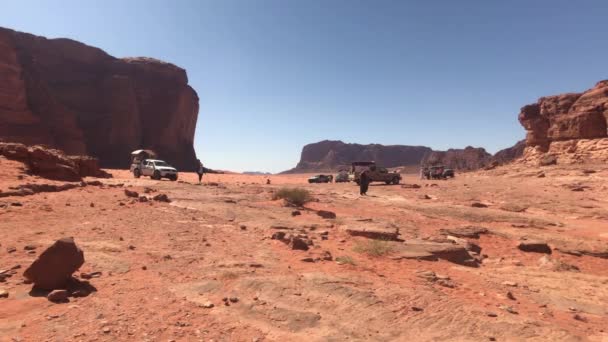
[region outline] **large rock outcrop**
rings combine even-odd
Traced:
[[[0,28],[0,127],[0,139],[9,142],[19,142],[29,145],[42,144],[63,150],[70,155],[90,155],[98,157],[103,167],[127,167],[131,150],[142,148],[154,149],[164,159],[181,169],[193,169],[196,159],[193,147],[193,141],[198,112],[198,97],[195,91],[189,86],[185,70],[171,64],[148,58],[115,58],[101,50],[69,39],[51,39]]]
[[[523,107],[519,115],[519,121],[527,130],[525,160],[535,160],[547,153],[557,155],[562,162],[582,162],[595,159],[606,160],[607,153],[604,147],[608,145],[608,80],[598,82],[593,88],[581,93],[571,93],[539,98],[537,103],[531,104]]]
[[[374,161],[385,167],[394,167],[410,165],[418,165],[425,155],[433,151],[430,148],[421,146],[408,146],[396,145],[386,146],[378,144],[363,145],[359,144],[348,144],[341,141],[334,141],[327,140],[316,143],[308,144],[303,147],[300,161],[294,169],[287,171],[289,173],[324,171],[331,171],[343,168],[349,168],[353,161]]]
[[[424,165],[444,165],[451,168],[464,171],[475,170],[484,167],[491,159],[492,155],[482,148],[476,148],[468,146],[464,149],[449,149],[446,151],[433,151],[427,155],[425,157],[420,163]]]
[[[389,168],[402,167],[413,167],[417,168],[422,165],[436,165],[440,164],[460,170],[473,170],[484,167],[493,157],[482,148],[467,147],[463,149],[450,149],[446,151],[433,151],[430,147],[420,146],[414,146],[394,145],[386,146],[378,144],[363,145],[359,144],[350,144],[339,141],[326,140],[321,142],[305,145],[302,151],[300,161],[295,168],[284,173],[293,173],[335,171],[344,168],[348,169],[353,161],[374,161],[379,165]]]
[[[607,131],[608,113],[608,79],[597,83],[595,87],[582,93],[571,93],[545,97],[541,97],[538,102],[523,107],[519,115],[519,121],[527,131],[526,141],[528,146],[539,146],[547,150],[551,142],[578,139],[592,139],[608,137]]]
[[[109,178],[112,176],[99,168],[98,159],[87,156],[67,156],[61,151],[38,145],[28,147],[19,143],[0,143],[0,155],[8,159],[18,161],[23,163],[27,169],[28,173],[40,176],[47,179],[67,181],[79,181],[84,177],[90,177]]]

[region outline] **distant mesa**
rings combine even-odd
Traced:
[[[302,151],[300,161],[295,168],[284,172],[289,173],[317,172],[322,171],[336,171],[342,169],[348,169],[353,161],[374,161],[379,165],[389,168],[402,167],[416,169],[421,165],[435,165],[440,164],[459,170],[475,170],[483,167],[494,160],[492,155],[482,148],[468,147],[461,149],[450,149],[446,151],[435,151],[428,147],[422,146],[390,145],[371,144],[367,145],[345,143],[341,141],[326,140],[321,142],[305,145]],[[521,156],[514,150],[512,154],[504,155],[499,163],[509,162],[508,157],[513,159]]]
[[[189,86],[186,71],[172,64],[149,58],[115,58],[101,50],[70,39],[48,39],[0,27],[0,139],[9,142],[17,142],[29,145],[41,144],[65,151],[69,155],[90,155],[98,158],[102,167],[111,168],[128,168],[130,152],[140,148],[152,149],[159,153],[159,157],[180,169],[194,170],[197,165],[193,142],[199,107],[197,93]]]
[[[273,174],[269,172],[251,171],[244,171],[246,172],[242,172],[242,174],[247,175],[271,175]]]

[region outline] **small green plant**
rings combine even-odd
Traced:
[[[348,256],[340,256],[335,258],[336,263],[343,265],[342,264],[356,265],[352,257]]]
[[[364,242],[359,242],[354,246],[353,250],[358,253],[364,253],[370,256],[376,257],[385,255],[391,252],[393,248],[388,241],[378,240],[371,239],[373,240],[367,240]]]
[[[313,199],[309,191],[304,189],[298,188],[280,188],[273,196],[273,200],[282,199],[289,205],[296,206],[300,207],[309,202]]]

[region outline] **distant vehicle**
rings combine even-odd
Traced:
[[[321,175],[316,175],[308,179],[308,183],[331,183],[333,180],[333,176],[320,174]]]
[[[347,171],[340,171],[335,177],[335,182],[338,183],[346,182],[350,182],[351,180]]]
[[[368,174],[371,182],[384,182],[388,185],[389,184],[399,184],[402,178],[400,174],[396,172],[389,172],[386,168],[382,167],[378,167],[375,162],[371,161],[366,162],[353,162],[352,165],[351,172],[354,176],[354,181],[359,185],[359,178],[362,171],[368,170]]]
[[[150,150],[137,150],[131,153],[132,159],[130,169],[136,179],[142,176],[148,176],[155,180],[159,180],[163,178],[167,178],[175,182],[178,178],[178,171],[173,167],[164,161],[155,159],[156,153]]]
[[[430,179],[444,179],[451,178],[455,177],[455,173],[453,169],[445,168],[445,167],[441,165],[436,165],[438,166],[433,166],[429,168],[425,168],[424,171],[425,178]]]
[[[453,178],[455,177],[455,173],[453,169],[445,169],[443,172],[443,178],[447,179],[448,178]]]

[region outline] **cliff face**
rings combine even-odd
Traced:
[[[608,121],[608,80],[597,82],[595,87],[582,93],[572,93],[540,98],[537,103],[531,104],[523,107],[519,115],[519,121],[527,131],[526,146],[538,146],[543,149],[547,150],[552,142],[579,139],[592,139],[608,137],[607,131]]]
[[[446,166],[460,170],[474,170],[482,167],[493,157],[482,148],[468,147],[464,149],[451,149],[447,151],[433,151],[430,147],[394,145],[388,146],[376,144],[365,145],[357,144],[348,144],[341,141],[332,141],[326,140],[320,142],[307,145],[303,148],[300,161],[295,168],[285,172],[290,173],[325,171],[334,171],[344,167],[349,167],[353,161],[374,161],[379,165],[390,168],[395,167],[429,165],[442,164]]]
[[[572,93],[540,98],[537,103],[531,104],[523,107],[519,115],[519,121],[527,131],[526,146],[523,158],[525,162],[536,162],[546,154],[554,154],[559,162],[576,163],[591,161],[608,161],[608,152],[606,148],[608,144],[608,80],[598,82],[593,88],[581,93]]]
[[[427,147],[417,146],[404,146],[398,145],[386,146],[375,144],[368,145],[354,144],[347,144],[340,141],[334,141],[326,140],[321,142],[305,145],[302,151],[300,161],[295,168],[286,172],[291,172],[295,173],[300,172],[336,170],[343,167],[349,167],[353,161],[368,161],[372,160],[385,167],[393,167],[407,165],[414,165],[418,164],[425,154],[429,153],[433,150]]]
[[[195,91],[189,86],[185,70],[171,64],[148,58],[135,58],[117,59],[96,48],[68,39],[48,39],[0,28],[0,127],[0,140],[29,144],[42,144],[60,149],[71,155],[91,155],[97,157],[103,167],[127,167],[129,162],[129,152],[141,148],[153,149],[164,159],[180,169],[193,169],[196,159],[193,147],[194,132],[198,114],[198,97]]]
[[[485,149],[468,146],[464,149],[450,149],[446,151],[434,151],[427,155],[420,163],[424,165],[438,165],[440,164],[450,168],[467,171],[470,170],[475,170],[483,167],[488,163],[492,156]]]

